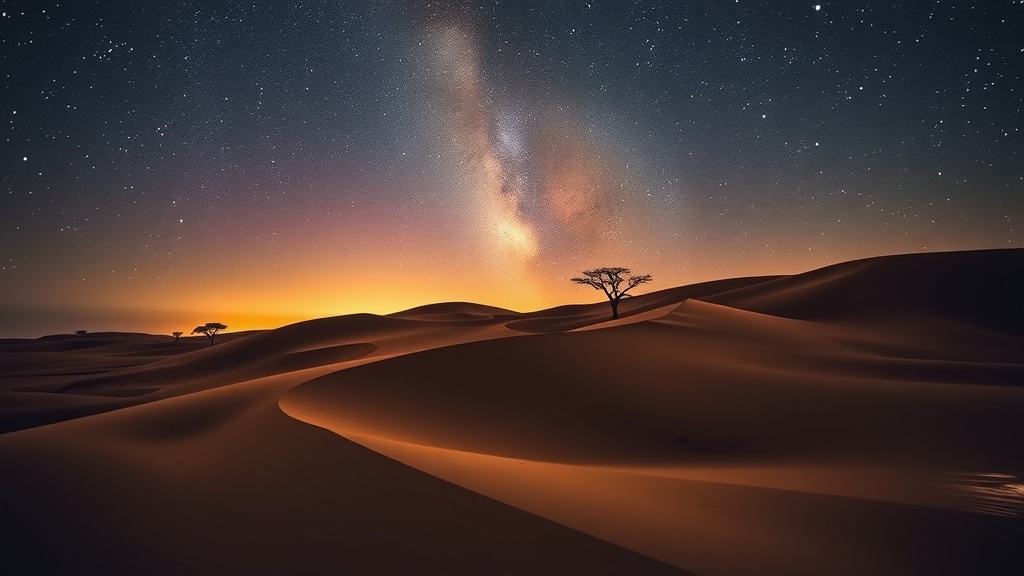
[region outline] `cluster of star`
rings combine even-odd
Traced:
[[[36,333],[39,314],[133,317],[231,309],[240,316],[298,318],[357,311],[383,312],[444,299],[474,300],[523,309],[583,298],[566,280],[584,267],[621,264],[652,273],[661,287],[729,276],[794,272],[849,259],[893,252],[1019,246],[1024,240],[1024,128],[1021,124],[1024,3],[964,0],[888,5],[865,2],[772,3],[765,0],[666,2],[451,0],[382,2],[152,2],[117,5],[39,0],[5,3],[0,18],[4,134],[0,144],[0,318],[13,334]],[[256,327],[255,320],[220,318],[231,326]]]

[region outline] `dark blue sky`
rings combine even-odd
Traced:
[[[252,325],[359,310],[382,312],[436,300],[468,299],[523,309],[589,299],[565,281],[581,267],[623,263],[654,274],[661,287],[727,276],[796,272],[853,258],[908,251],[1021,246],[1024,241],[1024,121],[1021,114],[1024,62],[1024,4],[1016,0],[903,2],[581,1],[559,2],[39,2],[0,2],[0,63],[5,123],[0,149],[0,321],[5,336],[89,328],[111,318],[110,327],[164,330],[172,317],[225,311]]]

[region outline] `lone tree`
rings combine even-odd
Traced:
[[[174,342],[178,342],[180,337],[184,334],[180,331],[176,331],[171,333],[174,337]]]
[[[219,323],[211,322],[196,327],[192,332],[192,334],[204,334],[209,338],[211,347],[213,344],[215,335],[221,330],[227,329],[226,325]]]
[[[85,330],[77,330],[73,333],[78,336],[85,336],[87,333],[87,331]]]
[[[652,281],[652,276],[648,274],[642,275],[631,275],[631,271],[627,268],[619,267],[604,267],[582,271],[583,276],[571,278],[572,282],[583,285],[588,285],[603,292],[608,297],[612,310],[612,319],[618,319],[618,305],[622,298],[626,296],[628,291],[637,286]],[[627,285],[622,288],[623,281]]]

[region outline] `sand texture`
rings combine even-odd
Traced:
[[[606,302],[524,313],[470,303],[434,304],[386,316],[362,314],[308,321],[271,331],[220,335],[212,348],[204,339],[113,333],[0,341],[0,572],[7,574],[500,574],[899,575],[1024,574],[1024,249],[896,255],[846,263],[798,275],[723,280],[653,292],[624,300],[615,321]]]

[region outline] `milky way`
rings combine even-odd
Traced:
[[[474,300],[523,310],[592,299],[567,279],[593,265],[623,265],[654,275],[653,289],[724,277],[798,272],[850,259],[901,252],[1021,246],[1024,241],[1024,113],[1024,4],[1012,1],[816,2],[509,1],[253,2],[61,2],[7,1],[0,10],[3,136],[0,147],[0,335],[20,336],[85,329],[173,331],[216,320],[240,330],[348,312],[386,312],[438,300]]]
[[[621,236],[627,220],[643,225],[641,204],[636,203],[630,190],[617,177],[616,161],[580,126],[578,118],[565,108],[565,101],[552,106],[535,101],[527,105],[519,104],[489,81],[482,67],[480,29],[470,14],[449,6],[443,17],[427,18],[423,28],[426,69],[433,72],[441,125],[456,146],[447,152],[459,158],[466,184],[460,192],[468,197],[464,201],[478,207],[478,216],[485,230],[484,239],[494,247],[494,257],[505,263],[511,273],[520,275],[521,290],[545,272],[536,270],[538,259],[561,261],[564,254],[582,255],[606,252],[610,239]]]
[[[453,139],[459,152],[463,155],[469,174],[470,193],[479,194],[485,224],[493,233],[493,240],[512,263],[522,265],[536,257],[538,250],[536,234],[524,216],[523,207],[527,191],[521,158],[525,154],[520,140],[513,127],[500,126],[490,103],[486,97],[480,66],[479,49],[473,31],[452,22],[431,27],[429,31],[431,49],[436,53],[443,110],[447,112]]]

